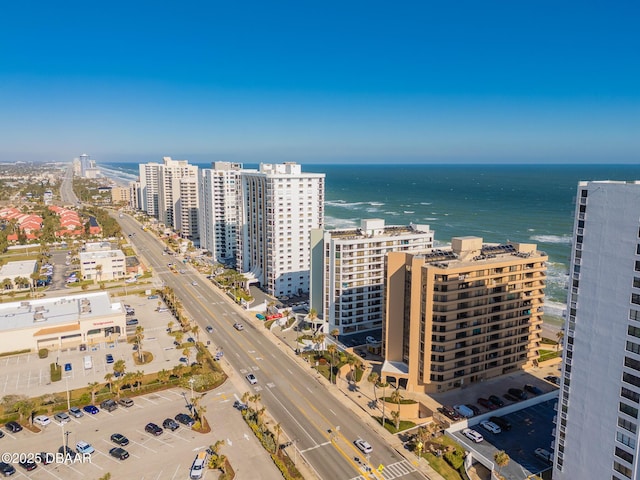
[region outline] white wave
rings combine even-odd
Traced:
[[[402,211],[406,214],[412,214],[416,212],[412,211],[404,210],[406,211]]]
[[[368,202],[370,205],[375,206],[384,206],[385,204],[381,202]]]
[[[420,202],[420,205],[426,205],[424,206],[432,205],[432,202]]]
[[[557,316],[562,317],[566,314],[567,305],[563,303],[551,301],[546,299],[543,307],[544,313]]]
[[[427,217],[422,220],[429,221],[434,221],[438,220],[438,218],[432,217]]]
[[[568,235],[561,235],[563,236],[555,235],[534,235],[529,238],[532,240],[543,243],[558,244],[570,244],[572,241],[572,236]]]
[[[381,211],[377,208],[373,207],[368,207],[370,208],[366,208],[366,212],[371,213],[376,213]]]
[[[329,229],[343,229],[356,227],[359,225],[357,220],[353,219],[344,219],[327,216],[325,216],[325,227]]]
[[[343,200],[339,200],[335,201],[325,201],[325,205],[327,206],[334,207],[339,207],[349,209],[357,209],[363,205],[368,205],[368,203],[366,202],[347,202]]]
[[[401,215],[397,212],[393,211],[385,211],[387,212],[382,212],[387,215],[396,216]]]

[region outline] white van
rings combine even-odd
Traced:
[[[469,408],[464,405],[454,405],[453,408],[457,413],[464,417],[469,418],[473,417],[474,416],[474,412]]]
[[[84,368],[87,369],[91,369],[92,367],[92,357],[89,355],[85,356],[84,357]]]
[[[206,452],[200,452],[196,457],[191,467],[190,474],[190,479],[194,480],[201,479],[203,475],[207,455]]]

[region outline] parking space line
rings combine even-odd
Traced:
[[[148,448],[145,444],[138,442],[134,441],[131,443],[134,443],[141,446],[142,447],[154,453],[157,453],[157,451],[149,447]]]
[[[178,465],[176,468],[176,469],[172,477],[171,476],[172,480],[176,478],[176,474],[177,476],[180,469],[181,465]]]
[[[166,400],[171,401],[171,399],[162,395],[161,395],[157,393],[155,395]]]
[[[120,461],[115,459],[115,458],[110,455],[105,454],[100,451],[96,449],[95,452],[96,453],[97,453],[108,458],[109,459],[117,463],[120,463]]]
[[[155,402],[151,400],[145,396],[141,396],[143,397],[139,397],[137,398],[142,398],[147,401],[155,405],[157,405],[157,402]]]

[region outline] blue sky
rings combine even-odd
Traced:
[[[635,2],[477,1],[351,1],[329,2],[294,1],[250,2],[187,1],[71,2],[24,1],[3,6],[0,33],[0,161],[29,160],[67,160],[86,152],[98,161],[151,161],[166,155],[198,161],[211,160],[329,162],[526,162],[581,163],[637,162],[640,149],[640,36],[637,31],[640,8]]]

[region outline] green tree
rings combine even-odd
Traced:
[[[90,390],[91,396],[91,404],[94,405],[96,401],[96,395],[98,391],[99,391],[101,386],[99,382],[90,382],[88,385]]]
[[[142,364],[144,360],[144,354],[142,348],[142,341],[144,338],[144,329],[140,324],[136,327],[134,339],[135,337],[135,343],[137,346],[138,359]]]
[[[372,371],[369,375],[367,379],[373,386],[374,396],[374,401],[377,406],[377,396],[376,387],[378,383],[379,379],[379,374],[376,372]]]
[[[493,457],[496,464],[497,466],[498,464],[499,469],[497,473],[498,473],[499,476],[502,469],[502,468],[508,465],[510,461],[510,458],[508,454],[503,450],[496,452]]]
[[[123,376],[126,370],[126,364],[124,360],[121,359],[116,361],[113,365],[113,371],[118,377]]]
[[[399,411],[392,411],[391,414],[392,419],[393,419],[396,431],[399,429],[400,419],[400,415]]]

